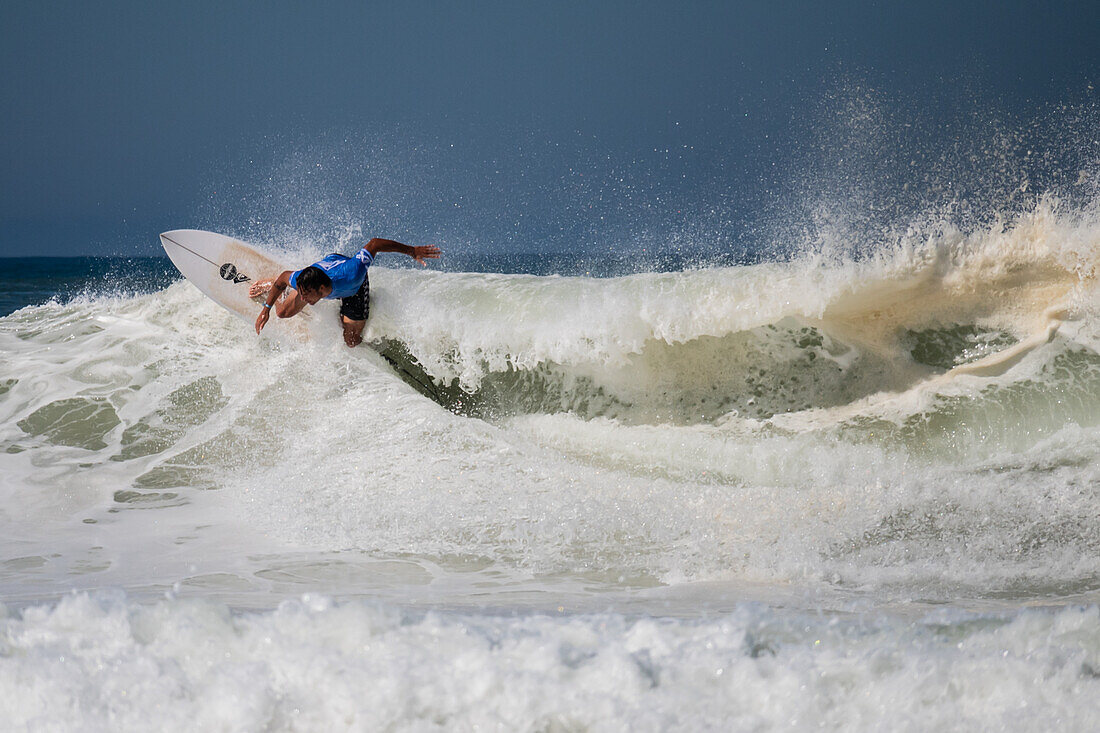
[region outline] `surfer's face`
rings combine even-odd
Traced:
[[[324,298],[332,291],[331,287],[323,286],[314,290],[304,290],[300,291],[302,298],[310,305],[315,305],[319,300]]]

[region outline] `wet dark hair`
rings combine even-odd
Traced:
[[[315,292],[320,290],[323,287],[332,287],[332,282],[329,276],[320,269],[314,266],[309,266],[299,272],[296,281],[298,290]]]

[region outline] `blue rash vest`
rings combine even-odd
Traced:
[[[364,248],[350,258],[340,254],[331,254],[311,265],[320,269],[328,275],[332,282],[332,291],[325,299],[345,298],[355,295],[361,286],[367,274],[367,269],[373,262],[373,257],[369,251]],[[297,289],[297,279],[302,270],[293,272],[290,278],[290,286]]]

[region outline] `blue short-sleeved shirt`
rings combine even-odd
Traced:
[[[361,286],[367,274],[367,269],[373,262],[373,257],[369,251],[363,248],[351,258],[338,254],[332,254],[311,265],[320,269],[328,275],[332,282],[332,292],[325,297],[329,299],[350,297],[356,294]],[[302,270],[293,272],[290,278],[290,286],[297,289],[297,279]]]

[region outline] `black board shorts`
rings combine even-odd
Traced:
[[[356,294],[341,299],[341,303],[340,314],[348,319],[356,321],[366,321],[369,313],[369,277],[365,276],[362,284]]]

